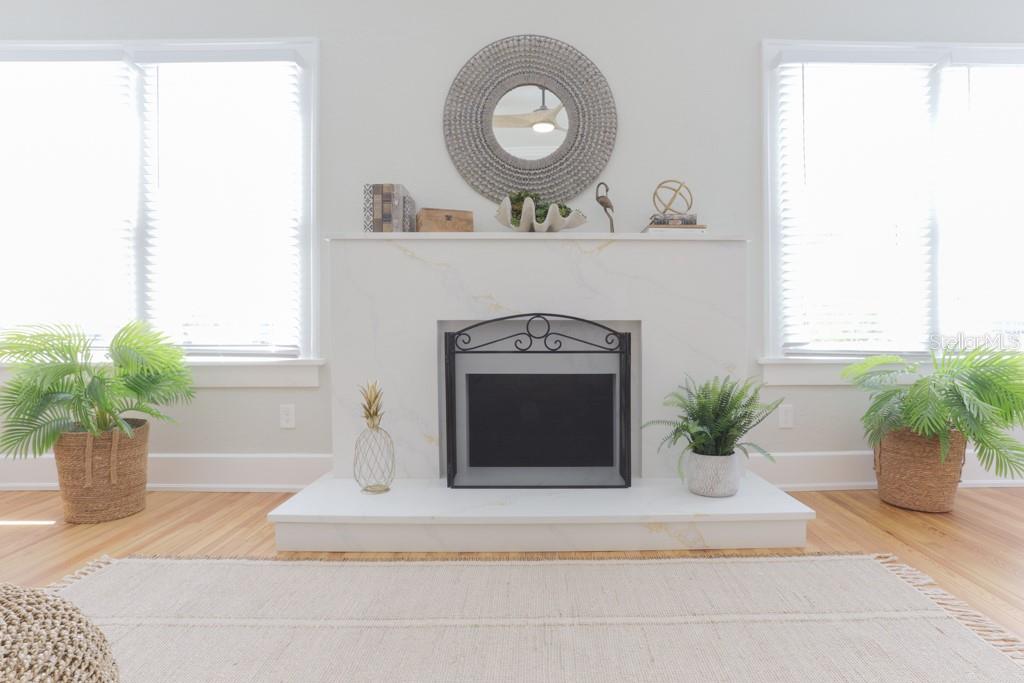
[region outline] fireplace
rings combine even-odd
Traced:
[[[750,471],[736,498],[696,500],[677,479],[675,457],[658,448],[662,433],[641,429],[642,419],[663,416],[662,401],[687,369],[709,376],[730,374],[747,365],[747,245],[743,238],[592,233],[572,232],[551,234],[483,233],[375,233],[338,235],[328,246],[330,333],[325,336],[332,385],[333,475],[320,478],[271,513],[279,550],[388,552],[667,550],[686,548],[796,547],[804,545],[812,511]],[[567,459],[542,468],[529,461],[512,466],[469,467],[467,414],[446,409],[466,400],[467,374],[617,374],[615,381],[613,467],[589,468]],[[366,497],[352,481],[353,443],[365,427],[354,386],[369,379],[379,380],[385,391],[385,425],[395,441],[398,475],[391,493]],[[510,487],[509,472],[530,478],[521,485],[559,486],[558,477],[585,487],[597,478],[618,488],[448,488],[452,485]],[[513,311],[560,310],[598,322],[598,326],[556,316],[522,317],[472,327],[477,322]],[[549,347],[602,353],[526,353]],[[591,343],[575,343],[546,333],[548,321],[551,329]],[[604,414],[607,405],[597,401],[582,416]],[[511,338],[475,350],[500,350],[502,354],[464,352],[505,337]],[[605,343],[609,332],[630,334],[620,342]],[[622,395],[627,371],[632,392]],[[580,455],[564,447],[559,458]],[[629,421],[619,426],[628,400]],[[403,286],[364,286],[379,281]],[[453,333],[462,331],[457,352]],[[600,382],[587,393],[603,392]],[[774,476],[788,476],[777,466]],[[569,395],[584,393],[569,386]]]
[[[502,317],[444,333],[444,386],[446,475],[449,486],[455,488],[534,488],[629,487],[631,479],[630,434],[630,333],[572,316],[539,313]]]

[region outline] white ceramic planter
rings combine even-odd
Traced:
[[[736,494],[743,474],[745,465],[742,454],[737,452],[727,456],[707,456],[687,451],[682,456],[682,470],[687,488],[694,494],[709,497],[728,497]]]

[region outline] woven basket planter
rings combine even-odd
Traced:
[[[952,510],[955,496],[960,482],[965,458],[966,440],[961,432],[951,431],[949,452],[946,461],[941,460],[941,447],[938,439],[919,436],[908,429],[903,429],[886,434],[875,453],[875,468],[880,498],[885,502],[898,507],[925,512],[948,512]]]
[[[71,523],[94,523],[114,520],[134,514],[145,508],[146,495],[149,426],[146,420],[128,419],[134,430],[132,439],[115,429],[95,437],[87,432],[66,432],[61,435],[54,447],[59,483],[62,494],[65,521]]]

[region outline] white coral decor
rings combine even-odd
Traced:
[[[557,204],[551,203],[545,220],[541,223],[536,222],[536,207],[532,198],[528,197],[524,199],[520,222],[518,226],[512,224],[512,214],[511,199],[506,196],[498,206],[496,217],[500,224],[520,232],[556,232],[578,227],[586,223],[587,217],[578,210],[573,210],[568,217],[563,217],[559,212]]]

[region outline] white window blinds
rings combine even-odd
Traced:
[[[992,339],[996,336],[1024,333],[1024,306],[1014,292],[1017,276],[1011,263],[1024,244],[1022,219],[1012,206],[1024,142],[1024,68],[1004,65],[957,65],[953,54],[910,61],[882,54],[868,60],[859,48],[849,61],[837,60],[834,52],[825,59],[783,59],[771,70],[772,234],[773,306],[776,349],[785,355],[856,355],[874,352],[922,352],[953,341],[1015,343],[1013,338]]]
[[[941,336],[954,339],[961,337],[967,344],[985,341],[1024,349],[1024,297],[1021,293],[1021,258],[1024,253],[1024,211],[1020,199],[1024,175],[1024,66],[994,65],[948,67],[944,71],[937,115],[937,148],[940,160],[934,194],[939,227],[937,277],[939,293],[937,313]]]
[[[299,353],[302,332],[301,267],[304,180],[298,67],[292,62],[200,63],[146,65],[146,150],[145,196],[148,276],[145,288],[147,313],[157,327],[192,348],[214,350],[229,346],[240,352],[267,350]]]
[[[213,48],[196,55],[149,50],[114,62],[0,61],[0,88],[20,95],[0,112],[0,186],[10,189],[13,201],[0,202],[5,247],[17,250],[14,270],[0,269],[0,285],[8,292],[19,281],[23,295],[0,306],[0,327],[43,322],[76,322],[102,339],[129,319],[147,319],[191,353],[299,356],[308,349],[309,310],[310,124],[308,77],[299,60]]]
[[[118,61],[54,62],[0,61],[0,253],[0,328],[35,322],[75,322],[91,333],[107,338],[121,325],[135,317],[135,285],[132,243],[138,196],[138,122],[133,101],[130,68]]]

